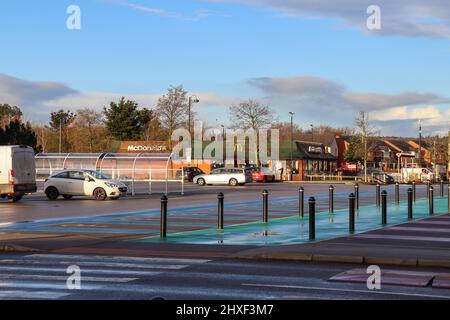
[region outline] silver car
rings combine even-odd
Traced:
[[[208,174],[204,174],[194,177],[193,182],[197,184],[202,186],[206,185],[221,184],[227,184],[232,186],[243,185],[248,182],[252,182],[252,175],[250,171],[244,169],[238,168],[219,168],[214,170],[213,170]]]

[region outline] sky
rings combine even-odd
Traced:
[[[122,96],[137,101],[143,107],[152,108],[169,86],[182,84],[187,91],[198,96],[200,103],[194,107],[200,119],[210,124],[229,124],[228,106],[250,98],[269,104],[277,113],[279,121],[289,121],[289,112],[295,112],[295,122],[305,129],[323,124],[339,127],[353,127],[355,118],[359,111],[367,111],[372,123],[382,135],[414,136],[418,134],[418,120],[422,120],[424,134],[446,134],[450,128],[450,5],[447,0],[371,0],[345,0],[337,1],[315,0],[73,0],[46,0],[34,1],[3,1],[0,5],[0,102],[21,106],[27,120],[48,123],[49,113],[61,108],[74,110],[86,107],[100,109]],[[370,30],[366,22],[374,14],[366,10],[374,3],[380,10],[380,29]],[[66,12],[72,4],[80,9],[80,29],[68,29],[67,20],[72,23],[72,12]]]

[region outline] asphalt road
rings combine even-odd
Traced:
[[[73,255],[34,255],[0,254],[0,299],[41,299],[96,300],[109,299],[145,300],[159,298],[171,300],[202,300],[206,299],[231,300],[239,299],[254,300],[301,299],[381,299],[385,300],[402,299],[450,299],[450,290],[427,287],[418,287],[391,285],[382,285],[381,290],[369,290],[365,284],[329,282],[329,278],[344,271],[354,268],[362,268],[358,265],[285,262],[250,261],[244,260],[212,260],[165,258],[144,258]],[[69,290],[67,286],[68,276],[67,267],[77,265],[81,270],[80,289]],[[404,272],[411,271],[404,268],[391,268]],[[69,278],[69,284],[77,284],[74,280]]]
[[[24,197],[21,202],[12,204],[0,199],[0,225],[28,221],[34,221],[57,218],[89,217],[110,214],[118,214],[126,212],[140,212],[159,208],[161,194],[128,196],[115,201],[110,200],[102,201],[96,201],[88,197],[83,197],[66,200],[49,201],[41,191],[30,196]],[[326,210],[328,203],[326,199],[329,185],[323,184],[277,183],[252,183],[244,186],[233,187],[229,186],[210,186],[202,187],[192,184],[186,184],[184,195],[174,192],[169,195],[169,208],[186,207],[195,207],[201,205],[209,205],[217,203],[217,194],[222,191],[225,195],[225,204],[237,203],[260,200],[263,189],[269,190],[271,199],[275,199],[298,196],[298,187],[305,186],[305,202],[310,196],[321,197],[322,200],[317,203],[317,210]],[[335,209],[348,207],[348,194],[354,191],[353,185],[335,184]],[[368,185],[360,185],[361,205],[374,203],[375,187]],[[418,197],[425,196],[425,185],[417,186]],[[393,185],[384,187],[390,194],[389,200],[393,201]],[[406,190],[409,186],[401,186],[402,199],[406,199]],[[144,184],[136,187],[145,190]]]

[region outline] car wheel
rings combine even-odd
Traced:
[[[238,181],[234,178],[232,178],[231,180],[230,178],[229,184],[232,186],[237,186],[238,185]]]
[[[120,197],[116,197],[112,198],[109,199],[113,200],[118,200],[119,198]]]
[[[197,181],[197,184],[201,186],[204,186],[206,183],[204,179],[203,178],[199,178]]]
[[[21,194],[20,196],[8,196],[8,202],[13,203],[15,203],[21,200],[22,198]]]
[[[45,193],[48,199],[52,201],[57,199],[59,195],[59,191],[54,187],[48,187],[45,191]]]
[[[102,188],[96,188],[93,193],[95,200],[104,201],[107,197],[106,191]]]
[[[73,196],[71,195],[62,195],[64,199],[68,200],[72,199]]]

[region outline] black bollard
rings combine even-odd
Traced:
[[[269,219],[268,214],[268,200],[269,194],[268,190],[264,190],[263,193],[263,221],[264,223],[268,223]]]
[[[415,203],[416,199],[416,183],[414,180],[412,183],[413,200]]]
[[[163,195],[161,199],[161,211],[160,230],[160,237],[162,238],[166,238],[167,236],[167,208],[168,200],[167,196]]]
[[[411,188],[409,188],[407,192],[408,212],[408,219],[413,219],[413,189]]]
[[[308,203],[309,201],[309,239],[311,240],[315,240],[315,207],[316,201],[314,197],[310,197]]]
[[[442,179],[441,178],[440,185],[440,197],[444,197],[444,183]]]
[[[434,190],[433,186],[430,186],[428,190],[429,208],[429,215],[433,215],[434,213]]]
[[[427,188],[426,195],[427,193],[427,198],[429,198],[429,192],[431,185],[431,183],[429,182],[427,182]]]
[[[334,212],[334,187],[335,186],[331,185],[329,187],[329,212],[332,213]]]
[[[349,231],[350,233],[354,233],[355,229],[355,202],[356,198],[355,194],[351,193],[349,196]]]
[[[299,216],[304,217],[304,189],[305,188],[301,187],[299,189]]]
[[[386,190],[383,190],[381,193],[381,202],[382,220],[382,224],[385,225],[387,224],[387,194]]]
[[[359,210],[359,185],[357,182],[354,187],[355,195],[355,204],[356,210]]]
[[[378,206],[379,208],[380,204],[380,184],[377,183],[376,188],[376,206]]]
[[[396,204],[399,204],[400,202],[400,195],[399,184],[397,181],[395,184],[395,200]]]
[[[223,230],[224,228],[224,195],[222,192],[218,194],[218,229]]]

